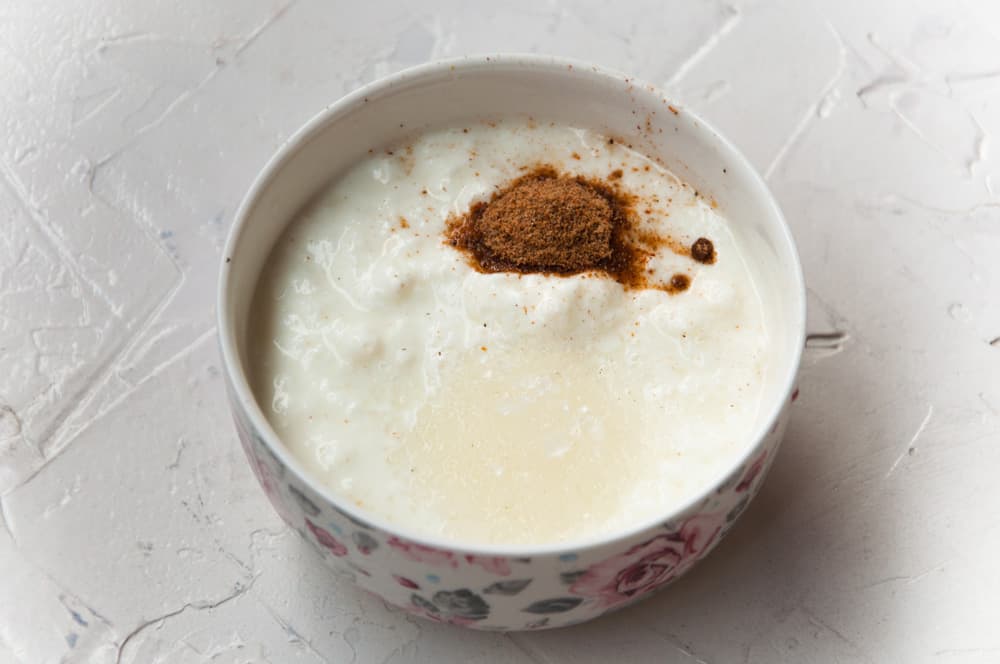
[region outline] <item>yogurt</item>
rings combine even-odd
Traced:
[[[624,144],[589,130],[520,118],[425,132],[387,150],[374,151],[343,174],[291,223],[273,250],[257,287],[251,316],[250,347],[253,389],[274,430],[301,463],[342,499],[411,530],[465,544],[539,544],[578,541],[622,531],[660,517],[695,496],[740,454],[755,426],[769,362],[768,321],[751,272],[726,219],[665,168]],[[704,265],[665,244],[646,264],[652,275],[688,275],[691,287],[674,295],[658,289],[626,290],[621,284],[593,273],[564,276],[478,272],[445,238],[447,222],[539,163],[591,178],[612,178],[636,198],[637,221],[685,246],[700,237],[711,238],[717,259]]]

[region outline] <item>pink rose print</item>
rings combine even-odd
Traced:
[[[272,473],[266,465],[254,457],[253,461],[262,487],[269,498],[274,502],[280,502],[280,496],[278,484]]]
[[[712,513],[707,515],[696,515],[686,520],[680,529],[679,534],[684,543],[685,562],[693,558],[697,558],[708,549],[717,537],[722,527],[722,519]]]
[[[397,575],[393,575],[393,577],[396,581],[400,585],[406,588],[413,589],[420,589],[420,586],[415,582],[407,578]]]
[[[390,537],[386,544],[398,551],[405,557],[411,561],[437,566],[449,566],[453,568],[458,567],[458,560],[452,552],[446,551],[407,541],[394,537]]]
[[[765,451],[752,463],[735,489],[737,493],[745,491],[749,489],[753,482],[762,470],[768,453]]]
[[[295,523],[296,519],[287,508],[283,496],[281,495],[279,482],[266,462],[254,456],[250,456],[251,466],[255,473],[264,491],[272,505],[281,517],[286,521],[290,523]]]
[[[285,501],[281,494],[278,481],[271,468],[265,460],[256,454],[253,442],[253,437],[240,416],[234,416],[234,421],[236,425],[239,440],[249,461],[251,468],[272,505],[281,517],[289,523],[294,523],[296,520],[285,505]]]
[[[570,592],[587,597],[598,598],[605,607],[612,607],[644,594],[670,581],[681,571],[698,559],[716,538],[721,529],[721,522],[716,516],[697,516],[688,519],[676,533],[660,535],[625,552],[590,567],[570,588]]]
[[[466,555],[465,558],[468,563],[480,566],[485,570],[494,574],[502,576],[509,576],[511,571],[506,559],[502,557],[490,557],[470,555]]]
[[[322,528],[316,525],[306,517],[305,521],[306,525],[315,537],[317,541],[334,555],[340,557],[346,556],[349,550],[328,532]]]
[[[682,560],[683,542],[674,541],[670,535],[660,535],[627,551],[619,556],[610,558],[589,568],[570,588],[570,592],[587,597],[597,597],[608,608],[630,599],[634,595],[647,592],[671,579]]]

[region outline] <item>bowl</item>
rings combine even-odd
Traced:
[[[749,162],[709,124],[647,83],[591,65],[552,57],[505,55],[462,58],[419,66],[371,83],[327,107],[281,147],[253,184],[237,214],[225,248],[218,295],[219,337],[230,401],[239,436],[254,473],[279,515],[322,555],[333,570],[401,609],[431,620],[486,630],[532,630],[576,624],[637,601],[681,576],[718,544],[757,492],[778,449],[792,401],[805,333],[805,288],[795,246],[775,200]],[[733,230],[753,263],[759,285],[770,294],[774,364],[766,382],[758,426],[726,469],[689,502],[655,520],[609,536],[557,545],[475,547],[434,539],[387,521],[342,499],[313,479],[284,447],[255,400],[248,381],[246,336],[251,300],[259,274],[277,238],[296,212],[342,171],[373,148],[399,140],[417,128],[460,125],[465,120],[521,113],[596,130],[630,142],[639,150],[659,159],[733,220]]]

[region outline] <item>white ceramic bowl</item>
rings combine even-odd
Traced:
[[[802,274],[792,237],[769,190],[745,158],[710,126],[645,83],[586,64],[548,57],[513,55],[465,58],[420,66],[375,82],[332,104],[286,142],[256,180],[238,212],[226,246],[219,291],[219,335],[232,406],[243,446],[259,481],[281,516],[319,550],[333,568],[398,607],[430,619],[484,629],[507,630],[551,628],[588,620],[640,598],[676,579],[717,544],[757,491],[779,445],[791,403],[804,340],[805,294]],[[394,142],[422,127],[459,126],[473,119],[524,113],[621,137],[645,153],[661,158],[673,172],[717,203],[755,266],[757,279],[772,307],[774,358],[763,400],[761,422],[726,469],[693,500],[653,521],[610,536],[571,544],[540,547],[499,546],[482,549],[434,539],[393,524],[342,499],[308,475],[279,440],[255,400],[247,380],[246,332],[252,296],[262,266],[281,231],[307,201],[370,149]]]

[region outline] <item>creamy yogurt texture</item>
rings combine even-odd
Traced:
[[[739,455],[756,424],[769,353],[766,317],[751,275],[726,220],[662,166],[592,130],[509,119],[423,133],[409,141],[371,154],[341,176],[291,223],[275,247],[259,282],[252,312],[249,349],[255,393],[280,438],[308,470],[346,500],[413,531],[470,544],[538,544],[580,540],[622,530],[662,516],[700,491]],[[637,217],[686,246],[700,236],[713,240],[718,260],[707,266],[664,247],[647,263],[654,275],[688,274],[691,288],[673,296],[661,290],[626,290],[617,282],[590,273],[566,277],[478,272],[444,240],[445,223],[536,164],[551,164],[567,173],[603,178],[620,169],[620,186],[638,197]]]

